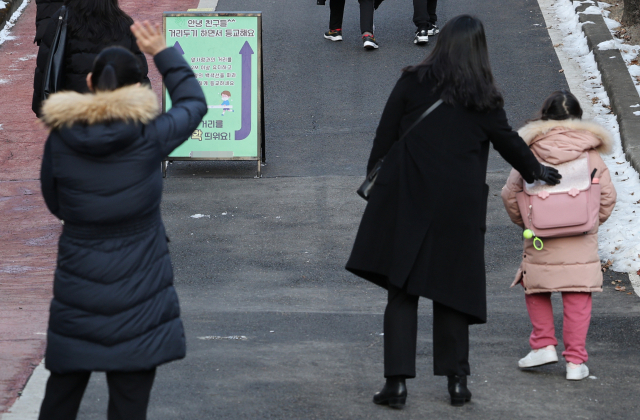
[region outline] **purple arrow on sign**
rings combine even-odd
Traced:
[[[177,40],[175,44],[174,43],[174,48],[178,50],[178,52],[182,55],[186,54]]]
[[[242,140],[248,137],[251,132],[251,97],[252,99],[251,84],[251,56],[254,52],[247,40],[239,52],[242,57],[242,66],[241,87],[242,91],[241,96],[242,105],[241,116],[241,126],[240,130],[235,131],[235,140]]]

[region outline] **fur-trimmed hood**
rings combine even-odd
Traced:
[[[51,129],[58,129],[64,126],[69,127],[77,124],[92,125],[117,121],[132,122],[146,124],[155,118],[160,112],[159,107],[155,93],[148,86],[132,85],[110,91],[105,91],[81,94],[73,91],[66,91],[53,94],[43,103],[41,120]]]
[[[553,164],[562,163],[573,159],[583,152],[594,148],[601,154],[610,154],[613,146],[613,136],[604,128],[596,123],[574,119],[560,121],[552,120],[539,120],[530,123],[521,128],[518,132],[523,139],[532,149],[534,153],[546,161]]]

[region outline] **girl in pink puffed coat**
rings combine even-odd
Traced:
[[[585,347],[591,315],[592,292],[601,292],[603,279],[598,251],[597,226],[585,235],[544,239],[544,246],[540,251],[534,248],[532,239],[524,239],[523,259],[512,286],[521,283],[525,290],[525,300],[533,328],[529,341],[532,351],[518,363],[522,369],[558,362],[551,298],[551,292],[561,292],[564,310],[563,335],[565,350],[562,354],[567,362],[566,378],[570,380],[582,380],[590,374],[585,362],[589,359]],[[611,152],[612,136],[602,127],[594,123],[581,121],[582,110],[577,99],[570,92],[562,90],[553,93],[545,100],[539,116],[518,131],[541,163],[556,165],[575,160],[584,152],[588,152],[590,167],[596,169],[601,189],[599,219],[600,225],[607,220],[615,206],[616,194],[608,169],[600,156]],[[506,210],[514,223],[524,228],[524,224],[516,199],[516,193],[523,191],[523,178],[513,169],[501,194]]]

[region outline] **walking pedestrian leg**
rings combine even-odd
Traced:
[[[551,292],[543,293],[525,294],[526,305],[533,328],[530,337],[529,341],[531,349],[540,349],[550,345],[557,346],[557,340],[555,336],[555,331],[552,306],[551,301]]]
[[[403,290],[392,285],[388,285],[388,302],[384,316],[384,364],[385,368],[384,375],[387,378],[395,376],[402,376],[414,379],[416,370],[417,320],[418,296],[410,295]]]
[[[580,364],[585,363],[588,359],[588,355],[586,349],[586,339],[590,323],[592,306],[592,294],[587,292],[563,292],[562,295],[564,311],[563,330],[563,338],[565,349],[562,354],[569,363]]]
[[[82,398],[92,372],[86,372],[63,374],[58,374],[52,372],[47,382],[45,396],[40,409],[39,420],[72,420],[76,419],[78,411]]]
[[[330,0],[330,20],[329,29],[334,30],[341,29],[342,27],[344,11],[345,4],[345,0]]]
[[[373,21],[374,17],[374,0],[359,0],[360,6],[360,26],[362,34],[368,33],[373,34],[374,32],[374,25]]]
[[[470,373],[470,368],[468,360],[469,352],[469,325],[467,316],[461,312],[435,301],[433,303],[433,330],[434,374],[440,376],[449,376],[453,375],[462,376],[468,376]]]
[[[147,409],[155,375],[156,368],[147,371],[129,372],[107,372],[107,380],[109,391],[108,420],[146,420],[147,416]]]

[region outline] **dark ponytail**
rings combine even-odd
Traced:
[[[140,64],[137,58],[127,49],[120,47],[110,47],[103,50],[96,58],[93,65],[91,81],[95,91],[111,91],[121,87],[142,82],[142,73]]]
[[[579,102],[575,96],[569,91],[563,89],[554,92],[545,100],[537,117],[530,121],[545,120],[564,120],[572,118],[581,119],[583,112]]]

